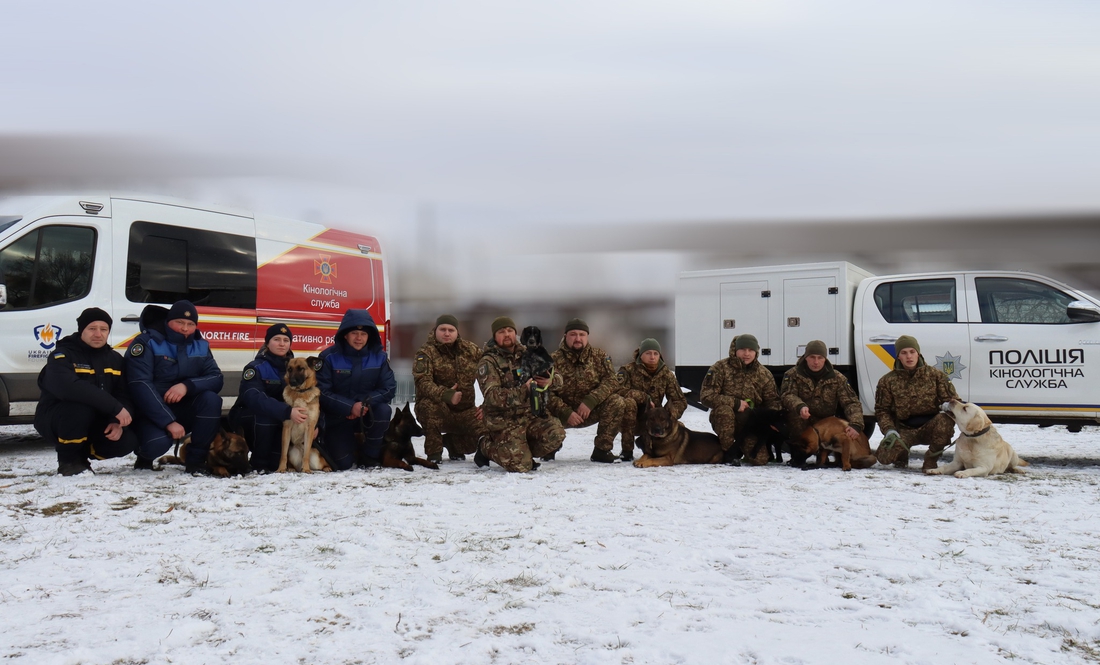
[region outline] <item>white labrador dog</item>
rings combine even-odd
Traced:
[[[953,418],[962,433],[955,441],[955,455],[952,462],[939,468],[926,470],[926,474],[953,474],[959,478],[1005,473],[1024,473],[1019,467],[1028,465],[1000,435],[982,409],[975,404],[952,400],[941,405],[941,410]]]

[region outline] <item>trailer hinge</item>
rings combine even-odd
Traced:
[[[832,355],[839,355],[839,347],[829,347],[829,354]]]
[[[761,292],[761,297],[764,298],[770,298],[771,296],[771,291],[769,290],[765,290]]]
[[[771,349],[769,348],[762,348],[760,351],[760,355],[766,356],[770,356],[771,354]]]
[[[839,293],[839,291],[838,287],[833,286],[835,287],[829,287],[828,292],[831,295],[835,295]]]

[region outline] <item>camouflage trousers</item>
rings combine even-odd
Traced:
[[[750,465],[766,465],[768,461],[768,449],[762,445],[758,446],[759,440],[755,434],[744,434],[744,430],[751,414],[749,410],[736,413],[732,407],[721,406],[710,410],[709,418],[712,428],[719,439],[723,451],[727,451],[737,445],[737,439],[741,439],[740,453]]]
[[[476,418],[477,408],[471,408],[461,411],[454,411],[445,404],[435,400],[424,399],[414,402],[415,415],[423,430],[425,438],[424,447],[425,455],[429,458],[442,455],[442,451],[446,447],[450,456],[472,454],[476,449],[478,439],[487,432],[483,421]]]
[[[544,418],[529,417],[502,430],[490,431],[482,450],[491,460],[510,472],[527,472],[531,470],[534,457],[544,457],[561,449],[565,436],[565,429],[557,418],[550,416]]]
[[[955,422],[946,414],[940,413],[920,427],[915,429],[906,427],[899,423],[898,430],[901,440],[888,447],[881,444],[875,452],[875,456],[882,465],[892,464],[900,468],[908,467],[909,451],[913,446],[928,446],[923,465],[924,469],[936,468],[943,450],[951,443],[954,432]]]
[[[614,440],[623,428],[625,418],[628,414],[633,415],[632,402],[619,395],[610,395],[600,404],[596,408],[591,410],[587,418],[582,423],[575,426],[575,428],[589,427],[598,423],[597,432],[594,442],[595,447],[601,450],[609,451],[613,449]],[[630,450],[633,450],[633,435],[630,439]],[[623,445],[626,446],[627,437],[623,437]],[[566,428],[574,428],[567,425]]]
[[[621,438],[622,452],[632,454],[634,450],[636,433],[640,431],[645,434],[644,414],[648,403],[644,404],[638,404],[632,400],[627,398],[623,398],[626,406],[621,426]]]

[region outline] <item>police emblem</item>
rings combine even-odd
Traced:
[[[949,351],[943,356],[936,356],[936,362],[935,367],[947,374],[950,379],[962,379],[961,372],[968,367],[961,363],[961,356],[958,357],[954,356]]]
[[[243,372],[242,377],[245,381],[253,379],[256,375],[256,371],[252,368],[248,368]]]
[[[132,344],[129,348],[130,354],[133,357],[138,357],[142,355],[144,351],[144,347],[141,343]]]
[[[311,368],[316,372],[321,371],[324,361],[319,358],[313,358],[313,363],[312,361]]]

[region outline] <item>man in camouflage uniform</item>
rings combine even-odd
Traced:
[[[525,472],[539,468],[533,457],[548,457],[560,449],[565,437],[565,431],[558,419],[550,415],[541,418],[533,415],[530,400],[530,389],[553,390],[561,388],[561,378],[555,375],[550,378],[532,378],[520,383],[523,356],[527,350],[516,341],[516,326],[509,317],[499,317],[492,324],[493,340],[487,343],[477,369],[479,385],[484,398],[482,408],[488,436],[483,438],[474,458],[479,467],[487,466],[491,460],[510,472]]]
[[[622,423],[622,461],[632,461],[635,438],[635,432],[639,429],[638,424],[647,408],[661,405],[666,400],[669,411],[673,419],[680,419],[687,407],[687,401],[675,376],[663,361],[660,344],[654,338],[644,339],[634,354],[633,362],[621,366],[618,372],[618,378],[621,384],[620,393],[628,402]]]
[[[600,349],[588,344],[589,326],[578,318],[569,321],[565,328],[565,335],[558,349],[552,354],[556,374],[562,378],[563,387],[548,400],[548,408],[569,428],[587,427],[599,423],[590,460],[594,462],[611,463],[619,459],[612,451],[615,437],[621,430],[628,407],[627,401],[619,393],[620,386],[609,356]]]
[[[456,317],[447,314],[439,317],[425,344],[416,353],[413,369],[416,394],[415,413],[425,435],[424,451],[427,458],[437,463],[442,461],[442,451],[446,446],[450,460],[461,460],[476,450],[478,440],[485,432],[481,409],[474,405],[474,382],[482,353],[477,344],[461,338]]]
[[[786,413],[787,433],[792,454],[791,465],[798,466],[806,461],[806,453],[801,448],[800,433],[820,420],[837,415],[842,408],[845,418],[850,424],[846,431],[849,438],[855,440],[864,426],[861,403],[845,377],[834,369],[827,357],[828,349],[822,340],[814,340],[806,345],[805,352],[796,365],[786,372],[782,380],[781,402]]]
[[[917,341],[913,336],[903,335],[894,343],[897,356],[893,370],[879,380],[876,391],[875,412],[880,429],[884,432],[884,437],[875,453],[880,464],[904,468],[908,466],[910,449],[916,445],[928,445],[922,468],[926,470],[937,468],[939,456],[951,442],[954,432],[954,421],[939,409],[942,404],[958,396],[948,376],[942,371],[926,364]]]
[[[719,361],[712,366],[705,377],[700,392],[700,402],[711,409],[710,422],[721,443],[727,462],[735,462],[743,455],[749,464],[764,465],[768,463],[768,452],[765,446],[757,446],[758,440],[756,435],[745,430],[753,410],[778,412],[780,407],[774,376],[758,361],[759,343],[753,335],[745,334],[736,337],[731,341],[728,358]],[[742,439],[741,450],[735,447],[738,438]]]

